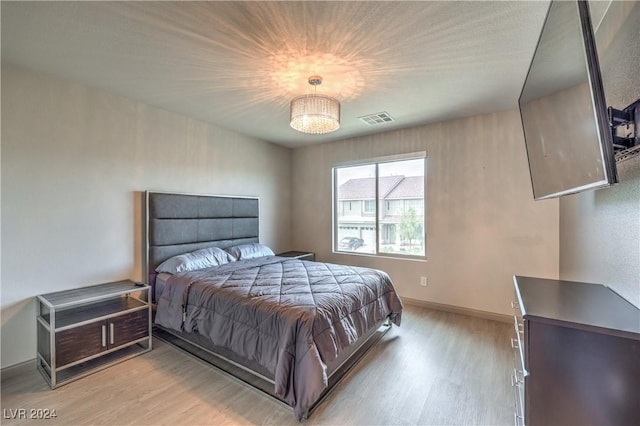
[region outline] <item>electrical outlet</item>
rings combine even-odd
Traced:
[[[426,276],[422,276],[421,278],[420,285],[423,287],[427,287],[427,278]]]

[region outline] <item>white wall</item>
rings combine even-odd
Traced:
[[[292,244],[295,249],[315,251],[319,260],[380,268],[390,273],[400,295],[411,298],[501,314],[510,314],[510,301],[513,297],[512,274],[558,278],[558,251],[559,214],[557,199],[540,203],[533,200],[522,130],[518,112],[514,110],[499,113],[295,149],[292,160]],[[332,206],[331,169],[333,165],[342,162],[417,151],[427,151],[427,262],[368,257],[360,255],[332,253]],[[419,287],[420,276],[428,276],[428,288]]]
[[[617,164],[620,183],[612,187],[562,198],[560,204],[560,275],[561,279],[600,283],[608,285],[633,304],[640,307],[640,157]],[[640,97],[640,2],[612,2],[596,34],[598,50],[607,104],[622,109]]]
[[[35,308],[33,297],[38,294],[126,278],[142,279],[141,191],[146,189],[183,192],[259,196],[261,205],[261,240],[277,250],[289,249],[291,150],[236,134],[211,125],[73,83],[3,64],[2,69],[2,210],[1,307],[2,311],[1,342],[2,367],[9,366],[35,357]]]

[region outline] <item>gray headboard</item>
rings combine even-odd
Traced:
[[[145,195],[146,219],[146,252],[143,258],[146,262],[144,268],[148,276],[148,284],[155,286],[156,267],[170,257],[203,248],[214,247],[225,248],[240,244],[259,242],[259,198],[169,193],[147,191]]]

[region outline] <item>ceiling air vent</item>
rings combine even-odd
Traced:
[[[378,125],[395,121],[387,112],[382,112],[359,117],[359,119],[365,123],[370,126]]]

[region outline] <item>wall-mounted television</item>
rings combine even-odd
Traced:
[[[588,5],[586,1],[551,1],[541,33],[519,100],[519,104],[532,183],[534,200],[546,199],[608,186],[618,181],[611,131],[609,124],[602,81]]]

